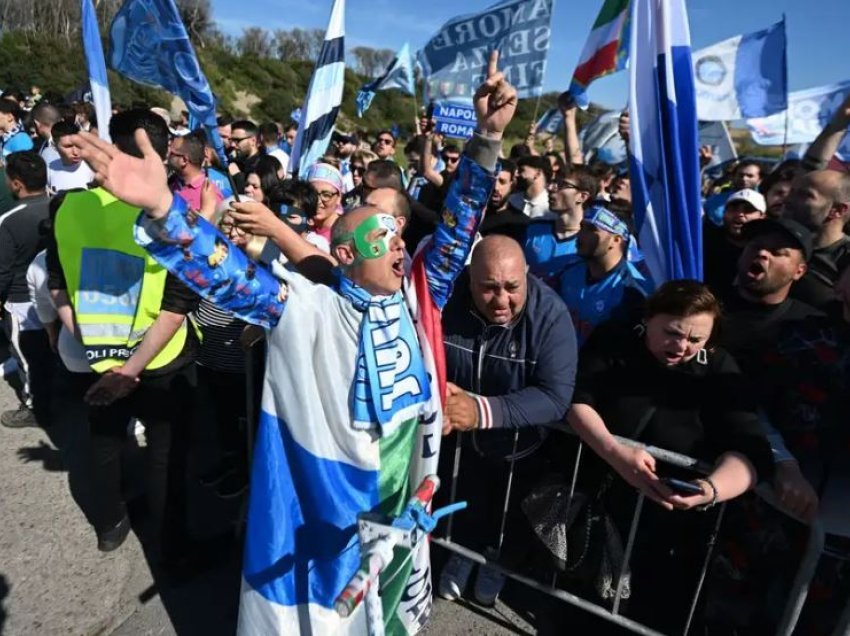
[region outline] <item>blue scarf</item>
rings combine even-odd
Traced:
[[[383,429],[397,412],[410,406],[424,402],[430,398],[430,387],[413,324],[400,291],[390,296],[373,296],[337,270],[336,291],[364,314],[359,337],[358,356],[353,387],[350,393],[351,411],[355,428],[368,429],[377,424]]]

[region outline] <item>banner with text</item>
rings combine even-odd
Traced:
[[[442,103],[437,102],[434,106],[433,118],[435,122],[435,131],[448,137],[460,139],[470,139],[476,126],[476,116],[474,107],[462,104]]]
[[[841,83],[793,92],[788,94],[788,110],[765,118],[755,118],[746,120],[747,126],[755,143],[762,145],[803,144],[812,142],[817,136],[850,93],[850,80]],[[850,156],[850,136],[845,135],[844,140],[839,148],[838,153],[841,157]],[[787,119],[787,139],[786,136],[786,115]]]
[[[550,25],[554,0],[513,0],[497,4],[478,14],[456,17],[445,24],[417,55],[425,80],[426,99],[437,100],[470,101],[477,87],[483,81],[490,51],[497,48],[500,53],[500,69],[518,92],[520,98],[534,97],[541,94],[551,32]]]

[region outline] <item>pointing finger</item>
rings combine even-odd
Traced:
[[[494,76],[498,71],[499,50],[493,50],[490,54],[488,62],[488,67],[487,74],[488,78]]]

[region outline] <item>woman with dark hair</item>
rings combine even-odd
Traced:
[[[282,169],[280,162],[273,156],[267,155],[260,158],[257,162],[253,171],[247,175],[245,185],[245,190],[244,194],[254,200],[268,205],[269,201],[269,194],[274,188],[280,184],[280,172]]]
[[[555,181],[566,177],[567,173],[567,167],[561,153],[552,151],[550,152],[546,152],[544,155],[550,163],[552,176],[551,181]]]
[[[604,479],[613,472],[621,478],[611,480],[605,502],[624,538],[634,510],[635,488],[661,507],[647,506],[643,511],[632,559],[632,617],[666,633],[683,628],[705,552],[705,541],[714,518],[697,512],[742,495],[760,481],[771,477],[773,466],[770,447],[758,421],[753,392],[748,391],[737,364],[729,354],[713,345],[721,313],[719,302],[704,284],[682,279],[663,284],[647,301],[643,322],[630,330],[605,325],[597,329],[582,349],[569,423],[580,437],[605,463],[591,461],[591,481]],[[710,475],[693,479],[682,470],[661,466],[648,452],[623,445],[613,435],[636,439],[643,443],[694,457],[714,465]],[[692,494],[671,485],[670,478],[689,481]]]

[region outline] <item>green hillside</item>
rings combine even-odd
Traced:
[[[301,105],[314,65],[308,61],[292,61],[236,54],[235,47],[220,43],[213,43],[197,49],[201,64],[219,100],[221,110],[259,122],[271,120],[286,122],[294,109]],[[0,38],[0,88],[28,92],[31,85],[36,84],[45,92],[69,93],[83,86],[87,79],[81,45],[77,39],[29,31],[5,31]],[[347,68],[345,79],[344,101],[338,127],[345,130],[376,130],[398,124],[404,133],[410,134],[414,126],[416,108],[413,98],[394,90],[379,92],[363,119],[356,118],[355,99],[358,88],[368,80]],[[113,102],[124,105],[140,102],[153,106],[169,107],[172,98],[164,92],[135,84],[109,70],[109,76]],[[523,139],[537,107],[536,100],[521,100],[517,115],[508,132],[508,137],[516,140]],[[546,95],[540,100],[539,114],[555,104],[556,93]]]

